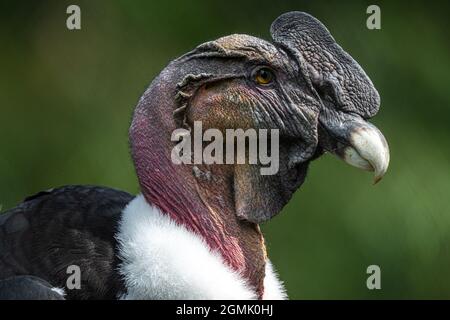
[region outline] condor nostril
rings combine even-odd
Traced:
[[[333,102],[335,99],[335,94],[333,89],[330,83],[328,82],[326,82],[319,85],[313,85],[315,89],[321,98],[328,101]]]

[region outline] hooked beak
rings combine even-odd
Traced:
[[[347,163],[355,167],[365,170],[374,172],[374,184],[380,181],[385,174],[388,168],[390,158],[389,149],[386,139],[377,127],[359,117],[354,116],[349,120],[341,122],[327,122],[321,121],[321,139],[323,148],[342,159]]]

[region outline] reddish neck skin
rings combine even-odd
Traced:
[[[156,119],[148,114],[147,109],[138,107],[135,112],[130,132],[132,154],[143,195],[149,203],[158,207],[166,214],[183,226],[201,236],[212,250],[219,252],[227,264],[233,269],[241,274],[256,291],[260,299],[263,294],[263,284],[266,254],[263,238],[258,225],[238,220],[235,213],[234,198],[232,186],[233,166],[217,166],[208,168],[212,175],[210,180],[200,176],[194,177],[192,165],[174,165],[171,160],[170,153],[174,144],[170,139],[172,128],[167,128],[167,123],[171,123],[170,119]]]

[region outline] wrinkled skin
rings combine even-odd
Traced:
[[[307,14],[299,12],[291,12],[281,16],[272,24],[271,31],[274,43],[246,35],[231,35],[201,45],[189,53],[174,61],[166,70],[170,75],[176,74],[179,79],[177,101],[174,116],[178,126],[191,127],[194,121],[203,121],[203,130],[210,128],[226,129],[231,128],[280,129],[280,171],[274,176],[260,176],[258,165],[234,165],[234,184],[236,213],[239,218],[252,222],[259,223],[267,220],[278,213],[304,181],[309,162],[322,154],[326,149],[353,165],[368,170],[374,170],[377,182],[386,171],[389,158],[389,152],[385,139],[375,127],[365,121],[378,111],[380,102],[379,95],[370,80],[361,68],[334,40],[328,31],[319,21]],[[262,66],[267,67],[274,72],[274,80],[268,85],[258,85],[253,78],[254,70]]]
[[[220,70],[227,75],[226,79],[212,80],[202,83],[190,102],[186,111],[186,120],[188,125],[199,120],[203,121],[204,129],[217,128],[223,130],[230,128],[280,129],[280,170],[275,176],[261,176],[258,165],[234,165],[234,183],[237,215],[241,218],[254,222],[260,222],[268,219],[281,209],[305,178],[307,165],[316,150],[318,141],[317,132],[320,105],[318,100],[313,98],[313,93],[308,86],[298,66],[286,54],[271,44],[260,39],[244,35],[231,35],[206,44],[209,53],[225,50],[229,56],[241,52],[246,52],[245,58],[238,57]],[[270,67],[276,77],[270,85],[260,86],[252,80],[253,71],[262,66]],[[188,55],[189,59],[206,59],[194,52],[192,56]],[[222,70],[227,67],[232,70]]]

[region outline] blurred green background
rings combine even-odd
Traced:
[[[292,299],[409,298],[450,298],[450,107],[449,2],[337,1],[150,1],[3,1],[0,5],[0,202],[5,210],[13,206],[26,196],[43,189],[68,184],[99,184],[138,193],[137,181],[128,151],[127,132],[133,108],[148,84],[169,61],[203,42],[232,33],[246,33],[269,39],[269,24],[281,13],[293,10],[308,11],[326,24],[336,39],[362,66],[373,81],[382,98],[381,111],[373,121],[384,133],[391,147],[391,166],[385,178],[376,187],[371,184],[371,174],[351,168],[328,154],[312,164],[307,181],[280,215],[264,226],[270,256],[286,285]],[[66,9],[69,4],[79,4],[82,12],[82,31],[66,30]],[[381,7],[382,30],[366,29],[366,7],[374,2]],[[381,266],[381,290],[366,289],[366,267],[372,264]]]

